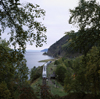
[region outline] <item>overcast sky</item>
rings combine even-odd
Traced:
[[[74,31],[78,30],[73,26],[68,23],[68,22],[70,15],[69,9],[73,9],[74,7],[78,5],[78,0],[20,0],[23,2],[31,2],[31,3],[40,5],[40,7],[46,11],[46,15],[44,20],[43,23],[47,28],[47,33],[46,31],[47,39],[47,44],[44,43],[43,47],[39,47],[37,48],[34,46],[30,46],[32,45],[27,44],[27,49],[32,49],[34,50],[39,49],[37,50],[48,48],[54,43],[62,37],[63,37],[65,32],[72,30],[76,30]]]
[[[43,19],[43,23],[47,28],[47,33],[46,31],[47,39],[47,44],[44,43],[43,47],[39,47],[37,48],[34,46],[35,44],[31,46],[32,45],[27,44],[27,48],[25,49],[30,50],[41,50],[47,48],[48,48],[54,43],[62,37],[63,37],[65,32],[67,32],[71,30],[77,31],[77,28],[74,26],[68,23],[69,17],[70,19],[70,14],[69,9],[74,9],[78,4],[79,0],[20,0],[21,2],[22,3],[31,2],[31,3],[40,5],[40,8],[44,9],[46,11],[46,15],[44,21]]]

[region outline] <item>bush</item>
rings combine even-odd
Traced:
[[[58,65],[58,61],[57,59],[54,63],[54,65]]]
[[[42,71],[43,67],[42,66],[37,68],[35,67],[34,66],[31,70],[30,75],[30,81],[31,83],[38,78],[42,76]]]
[[[1,82],[0,85],[0,99],[10,99],[11,94],[9,89],[7,88],[7,84],[5,82]]]
[[[64,83],[65,74],[66,72],[66,67],[65,69],[62,65],[64,64],[57,66],[56,71],[55,70],[57,80],[62,84]]]
[[[19,99],[37,99],[37,98],[31,86],[29,85],[25,85],[21,86],[21,88],[19,90],[20,96],[19,94]]]

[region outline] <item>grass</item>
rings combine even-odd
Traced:
[[[37,90],[38,85],[41,85],[42,83],[42,78],[41,77],[37,79],[31,84],[31,87],[35,90]]]
[[[49,86],[51,94],[53,95],[57,95],[62,97],[63,95],[64,97],[64,99],[83,99],[83,96],[79,93],[72,93],[68,94],[65,92],[64,91],[63,87],[60,83],[53,79],[49,80],[48,79],[47,85]],[[35,93],[38,98],[40,99],[40,87],[37,85],[42,85],[42,77],[39,78],[32,83],[31,85],[34,90]],[[56,69],[56,64],[55,66],[53,62],[47,66],[47,75],[50,76]],[[84,97],[84,99],[94,99],[93,97],[90,93],[90,95],[88,94],[87,93]],[[94,98],[96,99],[100,99],[98,98]],[[52,67],[52,71],[51,69]],[[55,85],[54,83],[55,81]],[[38,91],[38,95],[37,93]]]
[[[55,73],[56,67],[57,66],[53,64],[55,63],[52,63],[48,65],[47,68],[47,76],[51,76],[49,75],[52,74],[54,71]],[[52,70],[51,71],[51,69],[52,69]]]
[[[56,80],[52,80],[52,82],[55,82],[55,84],[51,84],[48,82],[48,85],[50,87],[50,90],[52,95],[53,94],[54,95],[64,96],[68,94],[66,92],[64,92],[63,86],[58,82]],[[55,85],[55,84],[57,84]],[[57,85],[57,86],[56,86]]]
[[[57,81],[52,79],[47,82],[47,84],[50,87],[50,92],[51,92],[51,94],[55,95],[64,96],[68,94],[64,92],[63,87],[59,82],[56,81]],[[42,84],[42,77],[39,78],[33,82],[31,85],[35,92],[38,92],[39,91],[39,85],[41,85]],[[47,66],[47,76],[49,77],[53,72],[55,72],[56,69],[56,65],[54,65],[54,62],[53,62]],[[54,84],[54,82],[56,83]],[[52,67],[52,70],[51,70]],[[55,84],[57,84],[55,85]],[[57,86],[56,86],[57,85]]]
[[[63,87],[60,83],[55,80],[51,79],[51,83],[49,80],[47,83],[47,84],[50,88],[51,94],[56,95],[63,96],[68,95],[66,94],[68,93],[64,92]],[[54,71],[55,73],[56,68],[56,64],[55,66],[54,63],[52,63],[48,65],[47,68],[47,72],[48,78]],[[52,71],[51,69],[52,67]],[[55,85],[54,83],[55,81]],[[56,86],[57,84],[57,88]]]
[[[40,99],[40,86],[42,83],[42,78],[41,77],[37,79],[31,84],[32,89],[33,87],[34,92],[38,99]]]
[[[45,60],[41,60],[37,62],[43,62],[54,61],[56,59],[47,59]]]

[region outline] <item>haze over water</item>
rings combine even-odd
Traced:
[[[34,51],[36,52],[26,52],[25,57],[27,61],[27,65],[29,69],[29,70],[35,66],[38,67],[38,66],[42,66],[45,62],[39,62],[37,61],[48,59],[52,59],[52,57],[45,55],[43,55],[43,52],[36,51],[38,52]]]

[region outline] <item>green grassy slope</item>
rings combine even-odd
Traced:
[[[47,77],[48,75],[47,85],[49,86],[51,94],[54,95],[64,96],[68,94],[64,92],[63,87],[60,83],[53,79],[49,79],[50,76],[54,71],[55,73],[56,65],[55,66],[53,62],[47,66]],[[34,92],[38,92],[39,88],[39,85],[42,85],[42,77],[41,77],[37,79],[31,84],[32,88],[36,91]],[[51,69],[52,67],[52,71]],[[54,83],[55,83],[55,84],[54,85]]]

